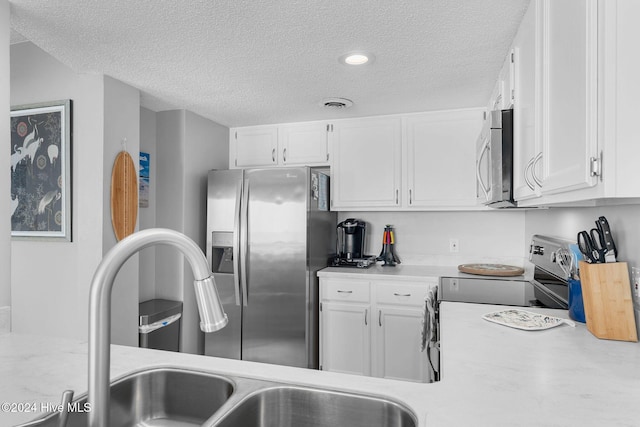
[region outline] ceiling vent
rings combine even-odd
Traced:
[[[326,108],[337,109],[342,109],[351,107],[354,104],[351,100],[343,98],[325,98],[319,103]]]

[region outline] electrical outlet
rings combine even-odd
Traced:
[[[458,253],[459,251],[459,242],[457,238],[450,238],[449,244],[449,248],[451,253]]]

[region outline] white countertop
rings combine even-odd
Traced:
[[[564,325],[544,331],[530,332],[509,328],[482,320],[480,315],[505,308],[500,306],[453,303],[442,303],[442,381],[435,384],[420,384],[199,356],[119,346],[112,346],[112,379],[144,367],[173,366],[323,387],[373,393],[402,401],[416,412],[421,427],[490,426],[639,426],[640,420],[640,344],[600,340],[592,336],[581,323],[574,328]],[[0,335],[0,402],[29,402],[58,404],[63,389],[75,389],[77,395],[87,390],[87,344],[82,342],[14,334]],[[33,413],[0,413],[0,426],[11,426],[38,417]],[[566,312],[533,308],[529,310],[566,317]]]

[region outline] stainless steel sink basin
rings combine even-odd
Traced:
[[[261,390],[250,395],[239,403],[218,421],[213,425],[220,427],[331,427],[339,426],[360,427],[415,427],[417,423],[412,413],[404,407],[387,399],[341,392],[310,388],[282,386]]]
[[[382,397],[309,387],[305,387],[230,375],[221,376],[214,374],[173,368],[157,368],[134,373],[111,384],[110,415],[110,427],[151,427],[155,426],[172,427],[202,426],[207,427],[334,427],[338,426],[361,427],[416,427],[418,423],[413,412],[401,404]],[[21,427],[58,427],[59,414],[55,413],[26,424]],[[70,412],[67,427],[86,427],[88,419],[85,413]],[[73,402],[79,408],[86,402],[86,395]]]
[[[112,383],[110,398],[110,427],[155,426],[200,426],[216,412],[232,394],[234,389],[232,382],[222,377],[210,374],[186,370],[168,369],[155,369],[138,372]],[[87,413],[72,412],[69,416],[67,427],[87,427]],[[50,427],[58,427],[58,414],[54,414],[35,422],[27,426]],[[86,400],[86,396],[74,402],[82,408]]]

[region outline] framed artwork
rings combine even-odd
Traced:
[[[11,160],[11,223],[12,237],[64,240],[71,241],[71,137],[72,100],[63,100],[48,103],[11,107],[11,136],[10,140]]]
[[[145,152],[140,152],[139,155],[139,207],[149,207],[149,197],[150,175],[150,154]]]

